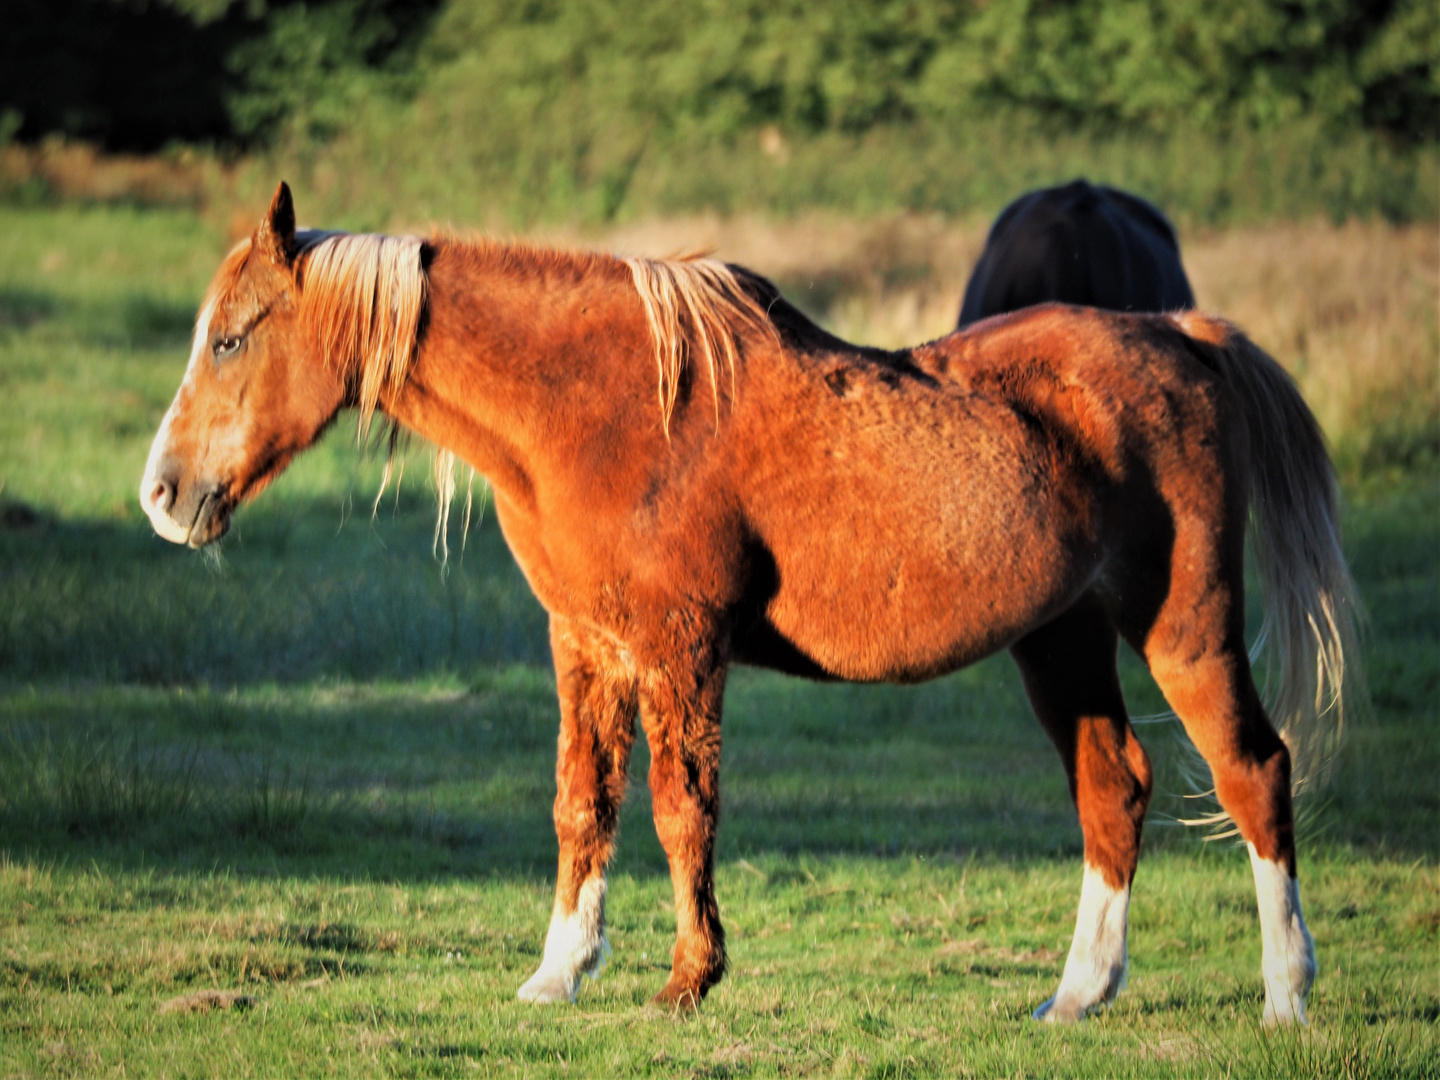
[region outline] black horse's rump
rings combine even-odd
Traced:
[[[965,291],[957,328],[990,316],[1050,300],[1118,311],[1158,312],[1194,308],[1194,297],[1182,266],[1175,231],[1161,211],[1136,195],[1077,179],[1066,185],[1026,193],[1007,206],[996,220]]]

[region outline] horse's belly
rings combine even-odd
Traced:
[[[1067,543],[1060,534],[992,535],[972,545],[945,548],[867,549],[865,537],[840,534],[814,546],[791,566],[779,563],[779,586],[766,610],[768,628],[824,673],[839,678],[864,681],[918,681],[954,670],[1003,648],[1068,605],[1084,587],[1095,561],[1084,544]]]

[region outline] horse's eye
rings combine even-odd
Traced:
[[[221,337],[214,342],[212,349],[215,359],[222,360],[233,356],[240,348],[243,340],[239,337]]]

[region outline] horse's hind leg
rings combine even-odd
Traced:
[[[1176,588],[1144,644],[1151,672],[1211,770],[1217,798],[1247,843],[1255,881],[1263,947],[1262,969],[1266,988],[1265,1023],[1305,1021],[1305,999],[1317,971],[1313,943],[1303,918],[1299,896],[1290,787],[1290,755],[1266,714],[1253,681],[1238,616],[1225,608],[1240,605],[1239,589],[1218,589],[1199,599]]]
[[[637,697],[634,677],[614,653],[562,619],[552,619],[551,634],[561,712],[554,819],[560,849],[555,903],[540,968],[517,992],[521,999],[540,1003],[573,1001],[583,974],[597,975],[608,950],[604,932],[605,870],[612,853],[634,733]]]
[[[1038,1020],[1079,1020],[1089,1011],[1114,999],[1123,985],[1127,964],[1126,936],[1130,890],[1138,859],[1142,826],[1151,791],[1151,773],[1147,756],[1131,729],[1116,671],[1117,634],[1103,612],[1086,600],[1017,643],[1012,649],[1034,711],[1061,753],[1081,823],[1085,847],[1085,871],[1075,933],[1058,991],[1033,1014]]]

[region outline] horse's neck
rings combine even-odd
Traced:
[[[401,393],[384,403],[385,411],[403,426],[460,456],[519,505],[532,499],[535,474],[575,439],[581,426],[603,422],[600,412],[639,406],[654,408],[654,369],[643,310],[628,282],[607,276],[568,278],[561,274],[517,273],[498,261],[441,246],[429,269],[427,323],[411,373]]]

